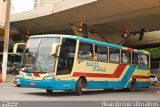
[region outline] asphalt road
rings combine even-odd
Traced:
[[[4,84],[0,84],[0,101],[39,101],[160,101],[160,92],[158,92],[160,89],[160,85],[154,87],[152,86],[148,88],[139,89],[138,88],[136,92],[130,92],[120,89],[112,90],[108,91],[100,90],[86,90],[84,91],[82,96],[75,96],[73,92],[69,92],[59,91],[52,93],[54,94],[48,95],[45,90],[41,89],[17,87],[11,83],[2,83]]]

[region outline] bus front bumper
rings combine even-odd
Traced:
[[[20,84],[22,87],[37,88],[45,89],[56,90],[75,90],[76,82],[77,81],[66,81],[62,80],[64,81],[60,80],[53,80],[55,79],[47,80],[29,80],[21,77],[19,78]]]

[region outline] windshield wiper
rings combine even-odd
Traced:
[[[33,60],[34,64],[36,64],[38,55],[38,52],[39,54],[38,50],[34,53]]]

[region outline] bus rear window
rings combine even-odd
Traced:
[[[149,56],[145,54],[143,54],[142,53],[141,58],[142,65],[148,66],[149,64]]]

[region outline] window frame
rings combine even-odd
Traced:
[[[99,62],[106,62],[107,63],[109,59],[108,55],[109,57],[109,47],[100,45],[93,45],[95,46],[94,50],[95,48],[95,52],[97,59],[95,59]],[[98,54],[96,50],[97,47],[97,50],[99,46],[100,47],[106,48],[107,52],[106,57],[107,55],[107,59],[105,60],[98,59]]]
[[[142,53],[141,52],[141,66],[144,66],[150,67],[150,56],[148,54]],[[143,64],[142,61],[143,61],[142,58],[143,60],[142,55],[146,55],[147,57],[148,64],[146,65]]]
[[[77,58],[80,60],[84,60],[93,61],[93,54],[95,53],[94,48],[94,44],[83,41],[79,41],[77,54]],[[82,43],[90,44],[90,48],[92,48],[92,49],[91,52],[92,50],[90,58],[85,58],[79,57],[80,45]],[[92,45],[92,46],[91,47],[91,45]]]
[[[109,48],[109,58],[108,58],[110,63],[120,64],[121,62],[121,49],[110,47]],[[119,62],[117,61],[118,62],[114,61],[111,61],[110,54],[110,49],[114,49],[119,50]]]
[[[60,76],[67,75],[71,75],[72,71],[73,73],[73,68],[76,55],[77,46],[78,40],[69,38],[65,38],[63,36],[60,40],[60,43],[62,43],[62,46],[61,44],[58,48],[58,54],[57,52],[58,56],[56,60],[56,67],[55,72],[56,70],[55,75]],[[60,60],[61,49],[62,49],[63,41],[65,39],[67,39],[75,41],[75,46],[73,58],[73,63],[72,68],[69,73],[59,74],[58,73],[58,63]]]
[[[127,50],[121,49],[121,59],[120,57],[121,61],[122,64],[131,65],[132,61],[132,52]],[[122,52],[128,52],[129,54],[130,61],[131,62],[127,63],[123,62]],[[128,62],[128,58],[127,61]]]
[[[141,53],[133,52],[132,50],[131,55],[131,63],[132,65],[136,65],[140,66],[141,64]],[[133,54],[139,54],[140,58],[138,58],[139,62],[138,64],[133,64]]]

